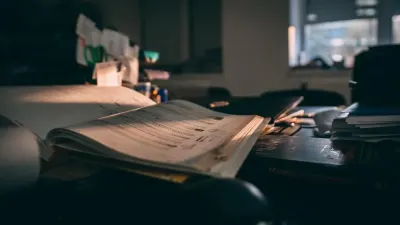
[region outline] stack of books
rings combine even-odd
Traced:
[[[370,107],[362,106],[355,102],[354,104],[342,111],[341,115],[332,122],[332,140],[358,140],[371,142],[388,141],[400,141],[400,108],[392,107]]]

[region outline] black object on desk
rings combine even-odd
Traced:
[[[377,146],[363,146],[360,142],[333,143],[328,139],[302,137],[271,136],[258,141],[238,175],[242,179],[250,181],[262,190],[268,198],[270,206],[277,217],[285,221],[290,220],[307,224],[373,224],[372,221],[385,224],[381,221],[396,221],[396,215],[393,211],[392,205],[399,200],[399,174],[400,157],[396,155],[396,147],[389,143]]]
[[[228,100],[229,104],[225,106],[212,108],[213,110],[224,113],[242,115],[257,115],[274,119],[277,119],[279,116],[300,104],[304,97],[299,96],[291,97],[283,97],[275,96],[270,98],[266,97],[263,98],[259,97],[253,97],[233,98]]]
[[[338,169],[335,172],[348,165],[353,158],[349,158],[349,156],[355,157],[352,155],[347,155],[342,151],[334,147],[329,139],[310,138],[291,136],[266,136],[256,142],[249,159],[257,165],[263,166],[268,166],[270,172],[278,172],[280,169],[295,172],[323,173],[325,168],[329,170],[332,168]],[[268,171],[265,167],[263,170]]]
[[[375,105],[386,106],[400,106],[400,102],[398,99],[398,85],[400,82],[399,74],[398,58],[400,55],[400,45],[382,45],[380,46],[371,47],[367,50],[362,52],[356,56],[353,71],[353,81],[350,82],[352,103],[358,102],[362,105],[377,106]]]
[[[390,189],[395,189],[399,187],[397,181],[400,177],[400,155],[398,152],[399,145],[390,142],[380,143],[366,143],[354,141],[332,141],[328,139],[304,137],[300,136],[266,136],[258,140],[244,165],[241,170],[248,171],[247,175],[251,175],[245,179],[253,182],[253,180],[248,178],[257,176],[258,180],[269,175],[286,177],[291,179],[312,180],[319,182],[338,183],[367,186],[374,188],[382,182],[391,184]],[[250,172],[255,171],[263,171],[264,175],[256,174]]]

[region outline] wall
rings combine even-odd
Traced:
[[[120,0],[116,1],[102,0],[82,0],[85,1],[90,1],[97,4],[101,10],[103,14],[104,20],[106,25],[112,25],[116,27],[116,28],[130,37],[130,39],[140,44],[141,31],[140,26],[140,15],[139,4],[140,0]]]
[[[398,1],[394,0],[384,0],[386,1],[382,2],[378,5],[378,38],[379,44],[385,44],[392,43],[392,16],[396,14],[396,5]]]
[[[233,95],[242,96],[257,95],[268,90],[275,90],[289,88],[291,85],[286,82],[289,69],[288,66],[288,37],[289,15],[289,0],[270,1],[260,0],[222,0],[222,36],[223,58],[223,75],[197,75],[177,76],[166,82],[158,82],[164,85],[177,86],[181,85],[212,86],[223,86],[228,88]]]
[[[172,85],[220,86],[227,87],[233,95],[242,96],[257,95],[268,90],[275,90],[289,88],[291,85],[286,82],[289,69],[288,66],[288,37],[289,15],[289,0],[272,1],[258,0],[222,0],[222,30],[223,64],[223,75],[190,75],[178,77],[172,77],[171,81],[163,82],[158,82],[164,85]]]
[[[191,40],[192,56],[197,57],[204,56],[205,51],[208,49],[221,47],[222,42],[221,37],[221,0],[189,0],[190,4],[190,18],[191,22],[190,25],[192,26],[191,31]]]
[[[158,51],[160,54],[159,64],[176,64],[188,59],[189,54],[188,43],[188,38],[189,26],[187,18],[188,17],[187,10],[188,5],[186,0],[144,0],[141,8],[142,18],[143,19],[142,24],[144,27],[142,36],[143,46]]]
[[[300,27],[304,27],[305,23],[306,23],[306,19],[304,15],[306,14],[306,0],[290,0],[290,25],[295,27],[296,28],[295,33],[295,48],[294,53],[296,57],[294,60],[296,65],[297,63],[298,65],[298,56],[300,53],[304,48],[304,29],[299,29]]]
[[[325,89],[340,92],[349,100],[348,80],[350,79],[351,71],[338,72],[320,71],[315,70],[298,72],[290,71],[288,67],[288,43],[287,30],[289,23],[289,0],[270,1],[262,0],[222,0],[221,4],[222,15],[222,34],[224,69],[224,74],[202,74],[182,76],[173,76],[171,80],[157,82],[168,87],[197,86],[203,87],[214,86],[221,86],[226,87],[235,95],[257,95],[265,91],[300,87],[303,82],[307,82],[309,88]],[[165,61],[174,62],[188,56],[188,48],[180,46],[188,46],[187,27],[187,20],[181,20],[177,17],[185,17],[184,0],[173,0],[169,6],[148,7],[151,13],[146,14],[150,18],[146,24],[146,35],[140,34],[140,19],[139,0],[118,0],[124,2],[116,4],[106,0],[96,0],[103,10],[106,22],[115,23],[118,29],[127,34],[133,39],[139,40],[141,35],[147,37],[145,43],[149,46],[159,46],[161,50],[161,59],[171,58]],[[156,4],[167,0],[144,0],[150,4]],[[161,20],[172,24],[168,29],[164,26],[159,26]],[[171,13],[165,14],[167,8],[173,12],[177,12],[173,18],[168,18]],[[170,51],[177,48],[177,52]],[[123,20],[119,19],[122,14]]]
[[[175,64],[180,63],[189,59],[191,55],[195,57],[203,56],[206,49],[221,47],[221,0],[120,0],[116,1],[102,0],[83,0],[95,2],[101,8],[106,23],[114,25],[121,31],[126,34],[133,40],[137,42],[143,47],[156,50],[160,52],[159,64]],[[192,52],[190,52],[190,47],[193,47]],[[188,15],[192,11],[194,15]],[[191,30],[188,26],[192,26]]]
[[[289,14],[289,0],[272,1],[260,0],[222,0],[222,23],[223,57],[224,69],[222,74],[204,74],[180,76],[173,76],[171,80],[158,82],[159,84],[174,88],[181,86],[219,86],[226,87],[231,91],[233,95],[242,96],[257,95],[269,90],[275,90],[295,88],[300,87],[303,82],[307,82],[309,88],[322,89],[336,91],[343,94],[349,101],[349,96],[348,81],[352,71],[336,72],[310,70],[312,71],[295,72],[290,71],[288,67],[288,36]]]
[[[307,6],[306,17],[308,13],[317,15],[316,21],[312,22],[308,21],[307,23],[317,23],[334,21],[341,20],[348,20],[357,18],[356,11],[355,0],[333,0],[335,1],[329,0],[308,0]]]
[[[223,55],[224,75],[227,87],[236,95],[250,95],[259,94],[264,91],[286,88],[284,80],[288,70],[288,38],[289,16],[289,0],[272,1],[258,0],[250,0],[246,1],[238,0],[223,0],[222,20],[223,46]]]

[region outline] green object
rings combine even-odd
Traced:
[[[107,62],[108,57],[104,50],[105,49],[101,46],[95,46],[97,47],[91,46],[85,46],[84,49],[84,58],[87,64],[94,67],[96,63],[102,62],[103,61],[103,57]],[[91,61],[88,56],[88,52],[90,52],[90,53],[92,57]]]
[[[143,52],[146,59],[148,59],[152,62],[154,62],[158,61],[159,57],[159,53],[154,51],[152,51],[144,50]]]

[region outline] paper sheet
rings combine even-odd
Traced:
[[[95,23],[83,14],[80,14],[77,21],[76,30],[76,34],[85,39],[90,39],[92,31],[96,29]]]
[[[102,33],[101,42],[101,43],[107,52],[108,53],[114,57],[121,57],[121,58],[126,55],[126,54],[129,50],[130,46],[129,45],[129,37],[119,32],[114,31],[109,29],[104,29]]]
[[[122,80],[128,82],[135,85],[138,83],[139,75],[139,63],[137,59],[138,58],[127,58],[123,60],[122,61],[124,68],[125,66],[125,71],[124,71]]]
[[[121,86],[122,84],[122,78],[124,74],[126,69],[122,67],[120,71],[118,71],[118,64],[120,64],[116,61],[109,61],[107,62],[97,63],[95,67],[94,72],[92,78],[97,80],[97,86],[103,86],[112,87]]]
[[[137,111],[126,112],[70,127],[68,129],[81,134],[115,151],[108,152],[108,154],[115,154],[128,156],[146,160],[155,161],[163,163],[181,163],[192,158],[197,157],[221,146],[228,141],[252,120],[255,116],[240,116],[223,114],[209,110],[191,103],[179,100],[175,100],[167,103],[141,109]]]
[[[15,191],[20,189],[31,188],[39,178],[40,166],[40,162],[39,153],[42,146],[40,140],[31,132],[27,129],[19,126],[6,118],[0,116],[0,195]]]
[[[265,119],[261,117],[256,116],[238,133],[223,146],[211,154],[207,154],[202,156],[201,157],[191,161],[190,163],[203,171],[208,171],[218,175],[222,177],[234,177],[240,168],[245,159],[258,138],[263,128],[269,121],[269,119]]]
[[[63,127],[82,122],[96,119],[102,117],[121,112],[155,104],[153,101],[139,93],[124,87],[108,87],[86,86],[52,86],[4,87],[0,88],[0,114],[27,127],[41,138],[44,139],[49,131],[54,128]],[[42,158],[48,159],[51,154],[51,151],[41,152]]]

